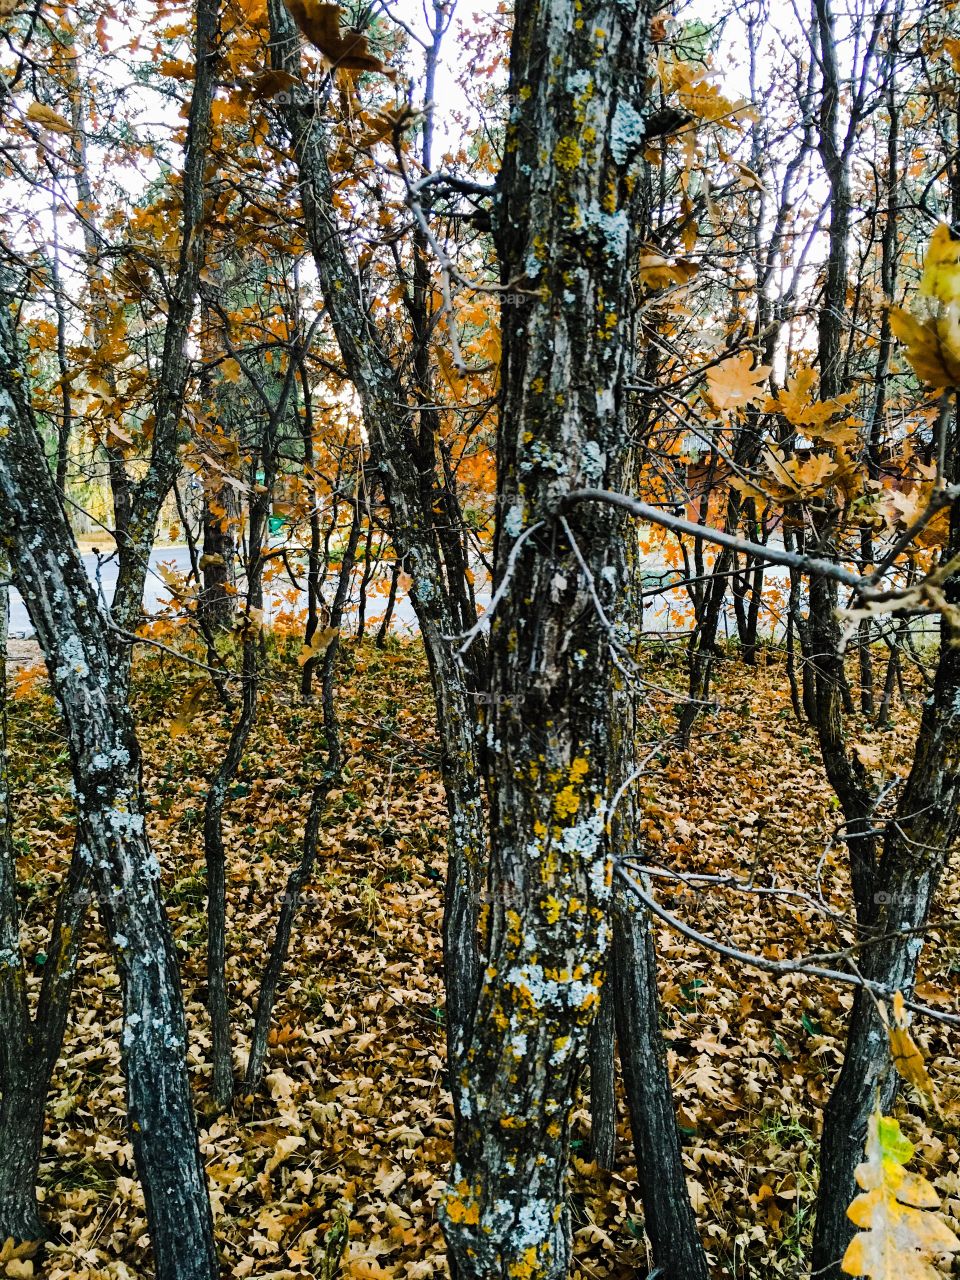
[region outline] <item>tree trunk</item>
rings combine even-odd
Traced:
[[[378,630],[376,640],[376,646],[381,649],[385,647],[396,602],[400,571],[400,560],[395,560],[392,568],[389,592],[385,611]]]
[[[868,914],[861,912],[861,925],[869,945],[863,949],[861,965],[865,976],[908,994],[913,986],[926,921],[950,852],[960,832],[960,651],[942,620],[940,650],[932,694],[924,703],[911,771],[898,800],[896,812],[884,825],[883,849],[872,883]],[[826,1109],[821,1147],[821,1172],[813,1244],[813,1268],[828,1280],[841,1280],[839,1261],[854,1229],[844,1213],[855,1192],[854,1172],[861,1157],[868,1119],[877,1102],[888,1110],[897,1088],[887,1038],[873,1000],[859,992],[852,1012],[843,1067]],[[952,437],[946,450],[950,482],[960,477],[960,425],[954,404]],[[950,515],[950,534],[943,555],[944,564],[960,553],[960,502],[954,502]],[[948,602],[960,600],[960,575],[947,580],[943,589]],[[944,398],[941,426],[945,431],[947,402]]]
[[[12,1239],[18,1243],[41,1240],[46,1235],[40,1218],[36,1189],[44,1127],[46,1096],[46,1080],[41,1090],[29,1069],[29,1064],[23,1063],[27,1070],[19,1075],[5,1076],[0,1104],[0,1140],[3,1144],[3,1158],[0,1162],[0,1240]]]
[[[612,1170],[615,1165],[617,1108],[615,1086],[615,997],[608,966],[608,976],[601,991],[599,1011],[591,1027],[589,1050],[591,1133],[591,1157],[601,1169]]]
[[[203,554],[201,558],[202,586],[198,601],[198,611],[211,630],[229,630],[233,627],[236,605],[235,574],[236,547],[229,517],[229,507],[233,500],[226,486],[222,486],[212,494],[204,490],[202,512],[202,540]]]
[[[339,781],[342,763],[339,727],[335,702],[335,675],[339,640],[336,635],[322,657],[321,694],[327,757],[322,777],[314,787],[305,825],[300,863],[288,877],[272,945],[264,971],[259,992],[246,1074],[246,1084],[251,1089],[258,1088],[262,1080],[267,1051],[269,1030],[280,978],[288,952],[300,896],[309,880],[315,865],[320,822],[328,794]],[[337,587],[331,608],[329,624],[336,632],[340,629],[349,595],[361,528],[361,500],[357,496],[351,531],[341,564]]]
[[[120,972],[123,1002],[122,1058],[126,1074],[129,1132],[144,1193],[158,1280],[210,1280],[218,1274],[210,1209],[194,1123],[186,1063],[186,1027],[172,940],[160,900],[159,869],[146,834],[141,791],[139,752],[127,704],[126,662],[115,669],[104,638],[108,631],[48,471],[36,463],[43,450],[24,396],[13,328],[12,282],[5,277],[0,320],[0,535],[5,543],[46,660],[53,690],[63,714],[76,794],[79,836],[90,859],[90,872]]]
[[[884,847],[877,880],[871,945],[864,950],[863,975],[907,994],[912,990],[925,924],[950,851],[960,832],[960,651],[943,636],[933,697],[925,704],[913,767],[894,814],[886,824]],[[843,1066],[825,1112],[820,1161],[821,1167],[813,1245],[813,1273],[828,1280],[843,1280],[839,1262],[854,1229],[845,1212],[856,1191],[854,1172],[861,1159],[869,1116],[877,1105],[888,1111],[896,1092],[897,1080],[891,1061],[887,1034],[879,1019],[874,1000],[859,991],[852,1012]],[[952,594],[960,594],[960,580],[954,580]]]
[[[665,1280],[708,1280],[707,1263],[685,1181],[674,1103],[660,1028],[655,955],[649,915],[621,880],[615,887],[614,900],[613,980],[616,994],[617,1035],[635,1149],[645,1227],[659,1275]]]
[[[226,854],[223,836],[223,812],[227,789],[236,774],[256,719],[258,692],[258,663],[256,635],[245,634],[242,647],[242,694],[240,712],[233,726],[227,748],[210,784],[205,802],[203,834],[207,889],[207,1003],[211,1027],[211,1060],[212,1064],[211,1099],[219,1112],[228,1111],[233,1105],[234,1081],[232,1058],[232,1035],[229,996],[226,977],[227,880],[226,871]]]
[[[363,300],[363,291],[338,227],[323,121],[316,113],[312,91],[302,84],[298,31],[282,0],[268,0],[272,66],[287,71],[295,80],[283,112],[299,171],[305,225],[320,284],[347,372],[358,393],[371,446],[372,467],[378,469],[390,515],[389,529],[392,546],[414,580],[411,595],[430,668],[441,748],[441,766],[448,811],[448,860],[443,924],[448,1055],[455,1113],[459,1113],[458,1071],[470,1033],[480,976],[478,921],[486,839],[475,693],[482,642],[461,658],[446,638],[465,628],[460,603],[464,587],[451,586],[440,559],[437,520],[431,500],[425,507],[421,448],[411,426],[406,391]]]
[[[33,1080],[29,1059],[32,1039],[22,954],[20,948],[16,885],[16,857],[14,848],[7,750],[6,668],[9,609],[8,566],[5,554],[0,547],[0,632],[0,1036],[0,1141],[4,1159],[0,1160],[0,1241],[12,1238],[18,1242],[37,1240],[43,1235],[36,1196],[36,1179],[43,1130],[45,1091],[39,1107],[35,1106]]]
[[[565,1201],[570,1122],[606,963],[611,867],[604,831],[609,792],[611,647],[621,641],[606,619],[624,589],[626,531],[619,512],[564,504],[570,489],[593,482],[617,489],[623,482],[629,445],[623,389],[634,364],[630,295],[636,180],[630,169],[642,150],[649,13],[647,7],[571,0],[520,0],[516,7],[511,56],[510,99],[519,104],[501,173],[495,227],[503,284],[525,280],[525,286],[503,300],[504,359],[500,415],[496,583],[506,588],[492,622],[488,778],[490,801],[489,948],[461,1089],[461,1122],[455,1138],[456,1166],[439,1214],[456,1271],[465,1280],[560,1279],[570,1265],[570,1226]]]

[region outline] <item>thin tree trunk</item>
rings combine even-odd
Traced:
[[[312,91],[302,84],[299,35],[283,0],[268,0],[272,66],[290,73],[295,83],[283,112],[299,172],[305,224],[320,285],[348,374],[358,393],[371,445],[372,464],[378,469],[390,515],[389,533],[398,557],[409,567],[413,581],[411,596],[430,668],[441,747],[441,765],[449,818],[448,857],[443,925],[448,1059],[455,1114],[459,1118],[459,1073],[472,1025],[480,974],[478,919],[486,840],[475,690],[483,644],[476,643],[464,664],[445,637],[465,629],[458,602],[463,592],[453,593],[439,555],[435,512],[423,504],[423,476],[418,466],[419,446],[408,416],[397,408],[407,403],[407,393],[364,301],[363,291],[339,230],[322,118],[304,109],[312,100]]]
[[[960,651],[943,635],[933,697],[925,702],[913,766],[894,815],[886,824],[883,852],[876,880],[871,945],[864,949],[864,976],[909,994],[912,990],[926,921],[950,851],[960,832]],[[856,1191],[854,1172],[862,1156],[868,1118],[877,1104],[888,1111],[897,1089],[887,1036],[872,999],[859,992],[852,1012],[842,1070],[826,1108],[820,1154],[820,1183],[813,1243],[813,1273],[828,1280],[841,1280],[839,1261],[854,1230],[845,1212]],[[952,545],[960,546],[960,510],[954,510]]]
[[[612,1170],[615,1165],[617,1108],[615,1086],[615,999],[613,985],[609,974],[601,991],[599,1011],[591,1027],[589,1050],[591,1133],[591,1157],[601,1169]]]
[[[396,602],[400,571],[400,562],[398,558],[394,562],[392,570],[389,593],[385,612],[376,637],[376,646],[382,650],[385,646],[389,631]]]
[[[310,540],[307,555],[307,617],[303,643],[308,647],[321,622],[321,596],[320,592],[321,538],[319,498],[314,467],[314,426],[310,385],[305,363],[301,360],[297,365],[303,403],[303,416],[302,437],[304,453],[304,473],[308,496]],[[311,700],[313,676],[317,660],[310,659],[303,664],[301,675],[301,696],[305,702]],[[332,521],[336,520],[337,503],[334,498]]]
[[[366,624],[366,613],[367,593],[374,569],[374,563],[372,555],[372,545],[374,530],[373,519],[369,518],[365,544],[363,570],[359,587],[359,596],[356,639],[359,643],[363,640]]]
[[[198,612],[211,630],[230,630],[234,623],[236,605],[235,564],[236,547],[229,517],[229,509],[232,499],[226,485],[209,491],[205,484],[202,505],[202,539],[203,553],[198,565],[202,574],[202,586],[198,601]]]
[[[127,1085],[129,1133],[143,1188],[158,1280],[212,1280],[218,1273],[210,1209],[194,1123],[186,1061],[186,1026],[173,944],[160,899],[159,868],[147,838],[140,782],[140,757],[127,702],[127,662],[115,664],[105,641],[107,627],[47,469],[35,465],[43,450],[23,390],[10,304],[17,291],[12,280],[4,278],[0,322],[0,530],[25,597],[64,720],[77,799],[79,838],[90,857],[90,872],[120,972],[123,1007],[121,1050]]]
[[[305,825],[300,864],[288,877],[280,910],[274,939],[262,979],[258,997],[246,1074],[246,1085],[251,1089],[257,1089],[262,1081],[271,1021],[279,982],[287,955],[300,898],[315,866],[319,826],[327,796],[339,780],[342,762],[339,731],[334,696],[336,660],[340,640],[335,636],[322,658],[321,692],[327,757],[322,778],[314,787]],[[329,625],[337,632],[341,628],[354,569],[362,524],[362,505],[359,494],[354,502],[353,519],[331,608]]]
[[[237,771],[255,722],[258,696],[258,670],[257,637],[248,630],[242,644],[242,694],[240,711],[222,760],[211,781],[205,802],[203,834],[207,889],[207,1002],[211,1026],[212,1099],[219,1112],[232,1108],[234,1088],[231,1017],[226,975],[226,940],[227,906],[226,857],[223,835],[223,811],[227,790]]]
[[[614,891],[613,979],[616,995],[617,1036],[635,1149],[646,1235],[650,1240],[654,1261],[664,1280],[708,1280],[708,1269],[686,1185],[675,1110],[659,1022],[660,1013],[656,981],[656,961],[649,915],[620,880]]]

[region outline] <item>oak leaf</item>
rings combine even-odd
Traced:
[[[887,1027],[894,1067],[902,1077],[917,1088],[933,1101],[936,1101],[935,1089],[924,1062],[923,1055],[913,1039],[909,1027],[909,1017],[902,992],[898,991],[893,996],[893,1023]]]
[[[369,51],[366,35],[352,30],[341,31],[340,22],[344,10],[336,3],[318,3],[314,0],[283,0],[287,8],[300,30],[315,47],[319,49],[335,69],[379,72],[392,79],[396,79],[396,72]]]
[[[759,399],[763,393],[766,381],[771,371],[770,366],[762,365],[753,368],[753,353],[743,352],[720,362],[706,373],[707,397],[717,412],[745,406]]]
[[[29,107],[26,113],[27,119],[49,131],[65,134],[73,133],[72,126],[59,112],[44,104],[34,101]]]
[[[202,679],[193,683],[184,698],[176,715],[169,725],[169,733],[171,738],[175,739],[187,733],[196,714],[199,709],[205,687]]]
[[[685,284],[697,274],[697,266],[687,261],[679,260],[673,262],[656,251],[649,249],[641,253],[638,264],[641,282],[648,289],[657,290],[669,287],[675,284]]]
[[[937,388],[944,388],[960,385],[960,318],[954,307],[945,308],[944,314],[929,320],[920,320],[903,308],[890,305],[889,314],[892,333],[905,345],[907,358],[919,378]]]
[[[960,239],[955,239],[949,227],[944,223],[940,223],[932,234],[925,259],[923,271],[918,291],[921,296],[932,298],[941,303],[948,304],[960,302]]]
[[[308,645],[304,645],[297,659],[300,666],[305,666],[307,662],[318,659],[324,655],[339,633],[339,629],[334,627],[329,627],[319,630]]]
[[[940,1280],[932,1261],[938,1256],[960,1250],[960,1241],[940,1217],[930,1211],[939,1207],[939,1197],[930,1183],[921,1176],[907,1171],[904,1166],[914,1153],[914,1147],[902,1134],[897,1121],[876,1113],[870,1118],[866,1148],[867,1160],[856,1169],[856,1179],[863,1192],[854,1199],[847,1212],[850,1219],[861,1229],[848,1246],[841,1264],[843,1271],[852,1276],[866,1276],[874,1280]]]

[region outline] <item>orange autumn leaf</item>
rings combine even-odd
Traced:
[[[762,365],[753,368],[753,353],[746,351],[720,362],[706,373],[706,395],[712,406],[719,412],[744,406],[758,400],[762,395],[771,370],[770,366]]]
[[[897,991],[893,998],[893,1024],[888,1027],[888,1034],[894,1067],[901,1076],[935,1102],[935,1088],[927,1070],[922,1054],[912,1037],[909,1027],[909,1017],[902,992]]]
[[[314,46],[321,51],[335,69],[379,72],[394,80],[397,73],[369,51],[367,36],[351,30],[342,31],[340,24],[343,11],[337,3],[318,3],[314,0],[283,0],[287,8],[300,30]]]

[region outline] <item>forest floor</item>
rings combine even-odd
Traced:
[[[318,869],[301,907],[275,1021],[266,1090],[256,1098],[240,1095],[234,1114],[214,1119],[207,1098],[209,1033],[205,1010],[202,817],[207,778],[222,754],[230,723],[209,697],[186,728],[191,678],[169,658],[141,662],[135,687],[152,836],[163,869],[186,993],[201,1134],[226,1276],[282,1280],[321,1275],[327,1232],[350,1220],[341,1276],[355,1279],[443,1277],[447,1270],[435,1211],[450,1157],[451,1118],[445,1090],[440,935],[445,816],[429,686],[418,645],[383,650],[346,643],[338,699],[346,768],[323,816]],[[727,961],[661,925],[657,928],[665,1025],[690,1188],[716,1277],[801,1277],[807,1255],[821,1109],[841,1056],[849,991],[795,975],[778,980]],[[703,932],[767,956],[792,957],[849,942],[846,883],[836,809],[811,731],[794,722],[780,655],[763,653],[755,670],[730,660],[719,668],[716,711],[702,720],[690,752],[669,745],[675,713],[669,691],[683,686],[680,655],[654,651],[649,660],[648,744],[662,743],[644,782],[646,857],[665,869],[730,874],[809,891],[819,882],[834,919],[776,897],[719,889],[695,892],[663,878],[655,882],[663,903]],[[117,979],[95,916],[86,941],[64,1053],[51,1096],[41,1179],[45,1213],[56,1235],[37,1271],[55,1280],[119,1280],[150,1275],[143,1205],[124,1132]],[[297,858],[310,786],[325,757],[319,711],[299,704],[294,647],[274,656],[264,709],[228,803],[225,834],[230,861],[229,963],[239,1076],[261,972],[288,870]],[[16,673],[10,712],[26,948],[34,989],[39,983],[53,894],[71,844],[72,814],[63,734],[39,668]],[[644,1276],[647,1261],[629,1131],[622,1116],[617,1169],[601,1172],[589,1161],[589,1116],[582,1099],[574,1114],[572,1204],[577,1280]],[[915,1028],[942,1101],[938,1118],[908,1089],[898,1109],[905,1131],[919,1145],[915,1166],[935,1182],[955,1230],[960,1228],[960,1038],[933,1024]],[[960,1005],[960,865],[955,855],[922,960],[922,993],[929,1004]],[[879,779],[903,775],[911,758],[917,708],[898,708],[888,731],[861,724],[858,748]]]

